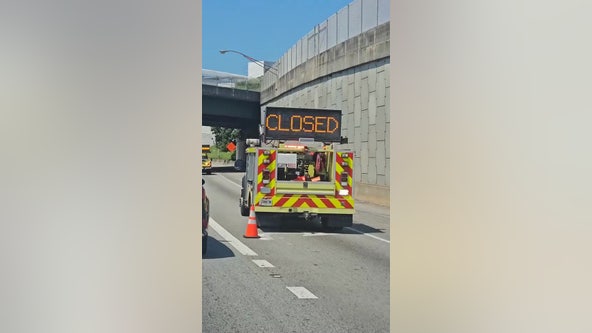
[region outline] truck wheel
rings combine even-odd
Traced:
[[[247,206],[245,206],[241,204],[240,208],[241,216],[249,216],[250,210],[251,209]]]
[[[246,188],[247,188],[246,182],[246,178],[244,175],[241,182],[242,184],[240,196],[240,208],[241,216],[248,216],[249,214],[249,210],[250,208],[248,204],[248,201],[244,200],[247,194]],[[247,205],[244,204],[247,203]]]

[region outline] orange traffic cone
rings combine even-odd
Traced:
[[[254,205],[251,205],[250,212],[247,225],[246,230],[244,237],[247,238],[259,238],[258,231],[255,214]]]

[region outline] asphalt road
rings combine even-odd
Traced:
[[[289,224],[281,228],[259,228],[260,239],[243,238],[248,218],[240,215],[238,204],[242,173],[235,172],[230,168],[216,168],[211,175],[204,175],[206,189],[210,199],[211,215],[207,253],[202,262],[203,274],[203,332],[389,332],[389,213],[387,208],[357,202],[353,227],[337,232],[326,233],[318,224],[301,222]]]

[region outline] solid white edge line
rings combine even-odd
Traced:
[[[242,254],[248,256],[259,256],[254,251],[249,248],[226,230],[214,220],[210,216],[209,222],[209,226],[213,229],[231,245],[238,251]]]
[[[364,235],[381,241],[385,242],[390,244],[390,240],[386,240],[376,236],[369,234],[363,232],[354,228],[350,227],[344,227],[344,229],[352,230],[353,231]]]
[[[303,287],[285,287],[289,290],[300,299],[318,299],[318,297],[313,294],[305,288]]]

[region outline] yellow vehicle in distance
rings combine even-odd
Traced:
[[[202,145],[202,173],[206,171],[206,174],[210,175],[212,170],[212,162],[208,155],[209,152],[210,154],[210,145]]]

